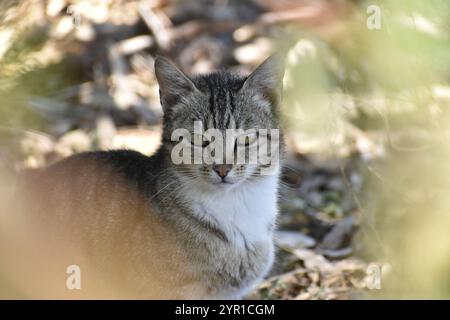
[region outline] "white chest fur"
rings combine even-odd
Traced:
[[[226,234],[229,241],[238,247],[245,248],[245,241],[253,243],[271,241],[272,237],[271,226],[273,225],[277,212],[277,199],[278,177],[274,175],[272,176],[265,176],[253,181],[247,181],[233,189],[220,192],[200,193],[196,193],[193,188],[188,191],[193,212],[202,218],[206,219],[218,227]]]
[[[184,194],[191,208],[192,212],[200,218],[206,220],[226,234],[227,240],[226,244],[219,241],[217,245],[211,244],[215,255],[207,269],[214,270],[213,274],[218,271],[240,281],[239,287],[219,287],[214,297],[221,299],[238,299],[246,295],[253,287],[259,283],[269,270],[274,256],[272,228],[277,214],[277,204],[278,176],[264,176],[254,181],[247,181],[230,190],[224,190],[220,192],[200,192],[192,185],[185,190]],[[242,274],[241,266],[245,266],[246,272]],[[254,254],[257,247],[258,253]],[[249,254],[250,249],[253,253]]]

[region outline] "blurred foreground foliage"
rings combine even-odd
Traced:
[[[283,112],[289,148],[281,204],[280,260],[284,264],[254,295],[260,298],[356,298],[364,294],[377,297],[416,298],[450,298],[450,201],[446,195],[450,189],[450,112],[450,3],[444,0],[356,1],[251,0],[245,1],[165,1],[12,0],[0,2],[0,159],[10,170],[38,167],[74,153],[88,150],[127,147],[151,154],[158,146],[161,115],[157,84],[153,72],[153,60],[157,53],[172,58],[189,74],[227,68],[246,74],[272,52],[283,51],[287,63]],[[366,288],[366,265],[361,261],[377,263],[383,272],[381,290],[366,290],[355,295],[352,290]],[[368,7],[380,9],[380,29],[368,29],[368,20],[373,14]]]

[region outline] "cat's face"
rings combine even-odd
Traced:
[[[259,155],[258,148],[266,147],[269,156],[279,151],[279,122],[278,111],[280,99],[283,68],[278,58],[272,57],[267,60],[248,77],[240,77],[224,72],[201,76],[190,79],[165,58],[158,58],[155,64],[156,73],[160,86],[161,103],[164,111],[164,122],[163,143],[172,156],[173,167],[180,176],[192,183],[199,183],[212,190],[234,188],[247,179],[255,179],[263,173],[265,168],[272,166],[273,172],[277,171],[278,165],[273,158],[270,164]],[[184,155],[182,163],[176,158]]]

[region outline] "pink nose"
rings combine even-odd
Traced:
[[[232,166],[231,165],[223,164],[214,164],[212,168],[222,179],[226,177],[231,170]]]

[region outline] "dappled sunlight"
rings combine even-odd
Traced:
[[[450,298],[450,160],[450,41],[449,2],[440,0],[318,1],[299,0],[195,1],[48,0],[5,2],[0,5],[0,201],[7,202],[26,177],[53,163],[76,154],[97,150],[130,149],[150,156],[156,152],[161,143],[163,113],[154,65],[157,56],[164,56],[176,62],[188,76],[226,69],[247,76],[273,52],[285,57],[284,93],[280,111],[286,148],[280,191],[276,262],[268,277],[249,297],[267,299],[446,298]],[[5,285],[0,297],[16,296],[16,292]],[[3,229],[9,222],[5,208],[2,213]],[[0,274],[0,288],[4,282]]]

